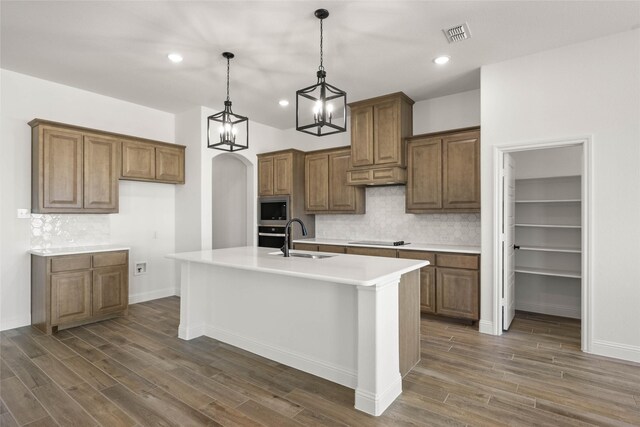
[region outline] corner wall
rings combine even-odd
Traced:
[[[0,330],[9,329],[30,324],[30,256],[27,252],[31,246],[31,225],[29,219],[16,219],[16,209],[31,207],[31,132],[27,123],[34,118],[39,118],[169,142],[174,142],[174,115],[112,98],[5,70],[0,70],[1,116],[0,142],[2,153],[0,157],[0,185],[2,197],[0,223]],[[163,256],[174,251],[175,243],[174,220],[175,186],[166,184],[120,181],[120,213],[85,217],[86,227],[92,228],[91,217],[98,218],[94,225],[101,232],[94,234],[91,244],[119,243],[130,246],[130,301],[139,301],[161,297],[174,293],[173,264]],[[133,264],[137,261],[148,261],[148,274],[141,276],[133,276]]]
[[[640,298],[640,227],[637,222],[640,217],[640,167],[640,29],[483,67],[481,76],[482,110],[482,248],[481,331],[498,330],[493,324],[494,248],[494,178],[493,149],[500,145],[588,137],[592,138],[592,239],[590,243],[591,259],[592,353],[640,362],[640,330],[638,318]]]

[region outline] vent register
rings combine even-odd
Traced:
[[[470,38],[471,34],[467,23],[463,23],[463,24],[452,27],[447,29],[443,29],[443,33],[444,33],[449,43],[459,42]]]

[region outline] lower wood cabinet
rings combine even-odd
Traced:
[[[436,270],[436,313],[447,316],[475,320],[479,320],[479,300],[478,271],[437,267]]]
[[[32,255],[31,300],[32,324],[48,334],[67,328],[126,314],[128,306],[128,251],[105,252],[58,256],[46,256]]]

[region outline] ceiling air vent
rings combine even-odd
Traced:
[[[457,42],[465,40],[471,37],[471,34],[467,23],[455,26],[448,29],[442,29],[449,43]]]

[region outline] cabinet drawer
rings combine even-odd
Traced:
[[[470,269],[477,270],[479,267],[479,261],[478,256],[474,255],[441,254],[437,254],[437,267],[444,267],[455,268]]]
[[[53,273],[67,271],[71,271],[87,269],[91,269],[91,255],[73,255],[71,256],[65,256],[55,257],[51,259],[51,272]]]
[[[353,247],[346,247],[346,254],[360,255],[375,256],[388,257],[397,258],[397,252],[395,249],[381,248],[354,247]]]
[[[294,247],[296,250],[313,251],[318,251],[318,245],[314,244],[302,243],[294,243]]]
[[[398,257],[407,259],[426,260],[430,262],[430,266],[435,266],[435,261],[436,257],[434,253],[428,252],[417,251],[405,250],[398,250]]]
[[[94,254],[93,257],[93,268],[102,267],[120,265],[126,264],[127,260],[127,251],[120,251],[118,252],[109,252]]]
[[[318,251],[320,252],[339,253],[344,254],[345,252],[345,247],[343,246],[329,245],[318,245]]]

